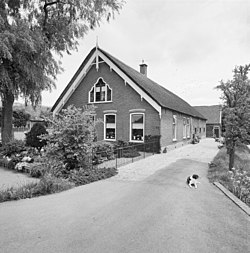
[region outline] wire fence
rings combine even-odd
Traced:
[[[159,145],[159,141],[154,141],[156,142],[152,142],[137,144],[131,144],[128,146],[121,147],[117,148],[112,152],[108,151],[97,152],[93,152],[91,157],[90,158],[90,163],[92,163],[92,167],[104,168],[105,167],[113,167],[117,168],[123,166],[127,164],[132,163],[141,159],[145,159],[145,158],[160,152],[159,148],[160,149]]]

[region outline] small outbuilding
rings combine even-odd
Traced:
[[[222,113],[221,106],[219,105],[212,105],[210,106],[194,106],[194,108],[207,118],[206,127],[206,137],[210,137],[219,138],[221,137],[222,129]]]

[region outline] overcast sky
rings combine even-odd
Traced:
[[[95,45],[97,35],[99,47],[103,49],[133,68],[139,70],[139,65],[143,59],[148,66],[148,77],[176,94],[192,105],[211,105],[220,103],[220,93],[213,88],[222,80],[232,79],[232,70],[237,65],[244,65],[250,63],[250,0],[234,0],[126,0],[124,7],[109,23],[103,22],[100,27],[88,33],[84,39],[79,42],[78,52],[74,52],[70,55],[66,55],[61,59],[64,73],[59,75],[56,83],[58,88],[49,93],[44,91],[42,104],[52,106],[68,83],[86,56]]]

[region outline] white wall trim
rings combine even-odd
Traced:
[[[99,50],[98,53],[100,56],[110,67],[112,69],[123,79],[125,83],[130,85],[138,94],[156,109],[157,110],[161,118],[161,106],[157,103],[148,95],[135,83],[123,72],[107,57],[101,52]]]
[[[136,112],[138,113],[147,111],[144,109],[132,109],[128,111],[131,113]]]
[[[112,114],[116,114],[117,112],[117,110],[104,110],[103,113],[106,114],[110,114],[108,113]]]
[[[100,56],[110,67],[111,70],[113,70],[124,80],[125,84],[129,84],[141,97],[141,99],[145,99],[156,111],[158,111],[160,117],[161,119],[161,106],[154,100],[145,92],[134,82],[123,72],[107,57],[97,48],[97,49],[90,58],[69,88],[57,105],[54,110],[53,112],[53,116],[57,114],[68,100],[72,94],[76,89],[84,78],[91,67],[93,62]],[[96,66],[97,68],[100,66]]]

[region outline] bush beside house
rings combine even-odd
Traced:
[[[40,178],[39,182],[25,185],[18,188],[10,188],[0,192],[0,202],[25,198],[29,198],[58,192],[72,188],[72,187],[81,185],[113,176],[118,173],[115,168],[103,168],[99,169],[92,167],[92,161],[90,162],[89,158],[95,151],[94,147],[100,147],[111,159],[114,153],[111,144],[103,143],[96,144],[95,139],[95,126],[98,122],[93,122],[94,107],[76,108],[72,106],[67,109],[62,114],[57,117],[48,119],[50,123],[50,134],[44,134],[44,131],[40,131],[35,131],[34,137],[42,140],[46,144],[42,153],[36,150],[41,148],[40,146],[32,147],[28,146],[22,141],[13,141],[9,143],[1,149],[1,154],[7,165],[11,169],[15,169],[21,172],[29,173],[31,176]],[[38,132],[42,132],[43,135],[38,136]],[[34,144],[37,140],[28,144]]]

